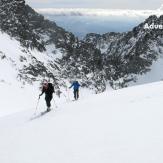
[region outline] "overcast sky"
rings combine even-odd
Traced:
[[[135,1],[129,0],[26,0],[26,2],[30,5],[35,8],[73,8],[99,8],[118,9],[156,9],[160,7],[163,2],[163,0],[133,0]]]

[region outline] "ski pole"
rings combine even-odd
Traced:
[[[53,97],[53,101],[56,108],[58,108],[58,107],[55,102],[55,101]]]
[[[65,98],[67,102],[68,100],[68,99],[66,95],[62,92],[62,93]]]
[[[40,99],[40,98],[39,96],[36,107],[34,115],[35,113],[36,115],[36,111],[37,112]]]
[[[68,96],[68,101],[70,101],[69,91],[70,90],[66,89]]]

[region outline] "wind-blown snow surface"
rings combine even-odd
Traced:
[[[163,82],[156,83],[133,87],[128,88],[116,91],[109,91],[98,95],[94,95],[76,102],[71,102],[59,105],[59,107],[43,116],[32,120],[31,121],[32,111],[21,112],[8,116],[0,117],[0,149],[0,162],[5,163],[55,163],[100,163],[163,163],[163,132],[162,128],[163,120],[163,99]]]

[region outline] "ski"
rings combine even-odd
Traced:
[[[44,111],[35,116],[30,119],[30,120],[34,120],[40,118],[48,113],[52,111],[53,110],[46,111],[48,110]]]

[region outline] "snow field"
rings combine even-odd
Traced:
[[[163,112],[162,110],[163,82],[159,82],[150,84],[127,88],[122,90],[106,92],[98,95],[93,95],[79,101],[60,104],[60,106],[52,111],[41,117],[31,121],[30,119],[32,111],[21,112],[0,119],[0,127],[1,131],[0,140],[1,147],[0,154],[0,162],[7,163],[43,163],[45,162],[50,163],[54,162],[61,163],[84,163],[90,162],[99,163],[99,162],[106,163],[110,162],[113,163],[162,163],[163,159],[162,153],[163,151],[163,137],[162,122]]]

